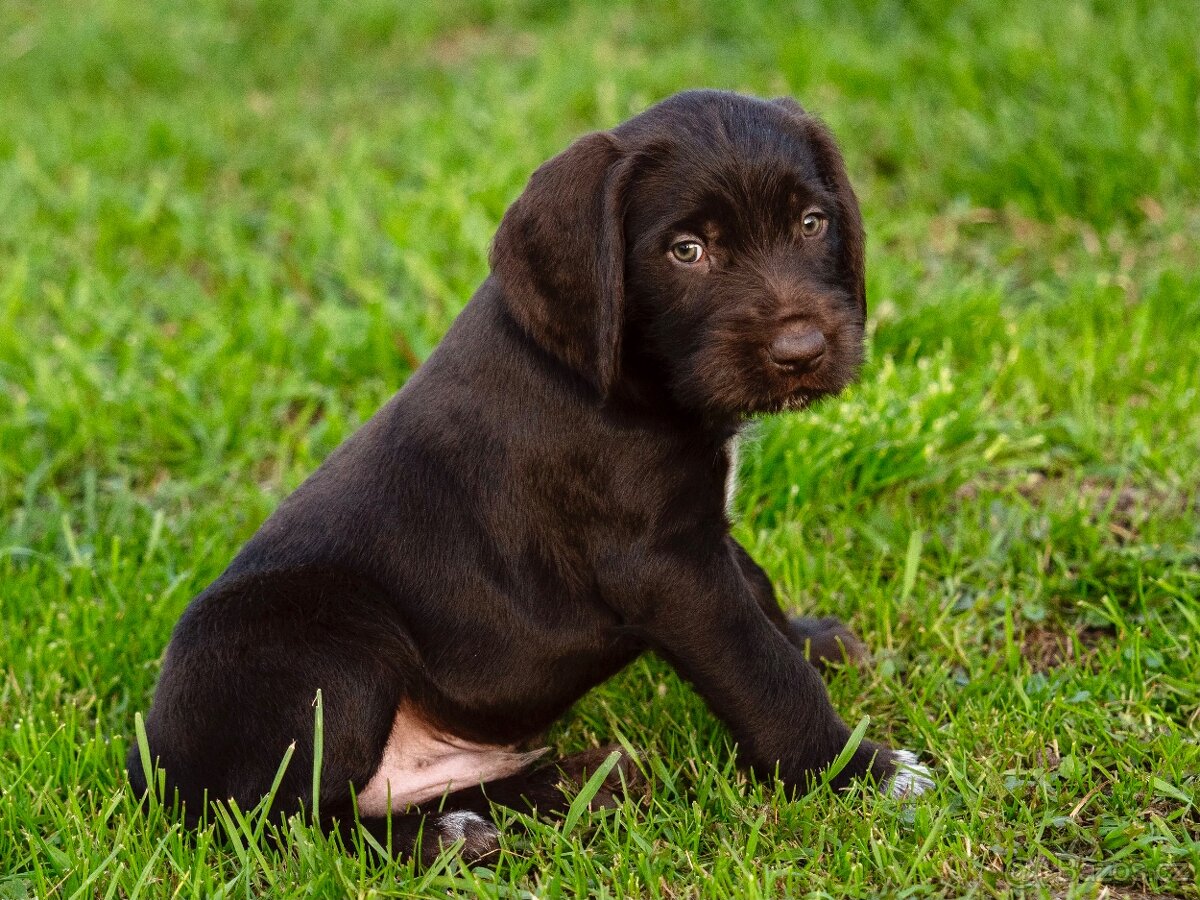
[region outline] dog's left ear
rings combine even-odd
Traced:
[[[610,134],[599,132],[585,136],[534,171],[526,189],[506,211],[489,252],[492,271],[498,277],[508,309],[535,342],[590,381],[605,397],[618,376],[624,308],[624,193],[631,166]]]
[[[833,191],[837,199],[843,247],[843,265],[852,284],[862,315],[866,315],[865,262],[865,232],[857,198],[848,178],[842,156],[832,133],[818,118],[807,113],[799,103],[789,97],[781,97],[770,101],[784,109],[800,120],[813,150],[820,173],[827,186]]]

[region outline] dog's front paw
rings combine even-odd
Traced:
[[[908,750],[897,750],[892,753],[892,773],[882,785],[884,791],[893,798],[906,799],[918,796],[933,788],[934,784],[929,768],[919,763],[916,754]]]

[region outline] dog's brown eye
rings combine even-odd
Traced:
[[[684,240],[676,243],[672,246],[670,251],[672,256],[679,262],[686,264],[694,264],[700,261],[704,255],[704,248],[700,242],[693,240]]]
[[[801,223],[801,232],[804,237],[811,238],[818,236],[823,232],[826,226],[827,219],[822,213],[815,211],[810,211],[803,216]]]

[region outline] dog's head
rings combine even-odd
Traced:
[[[628,376],[659,378],[679,406],[721,419],[794,407],[842,389],[856,374],[861,361],[865,314],[864,237],[858,205],[834,140],[825,127],[792,100],[765,101],[717,91],[691,91],[674,96],[610,131],[587,135],[536,171],[526,190],[509,209],[496,236],[491,259],[511,312],[536,341],[608,395]]]

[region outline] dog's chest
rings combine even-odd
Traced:
[[[727,468],[725,483],[725,509],[727,517],[733,519],[735,512],[735,504],[737,492],[737,482],[739,462],[739,437],[735,435],[725,443],[724,450]]]

